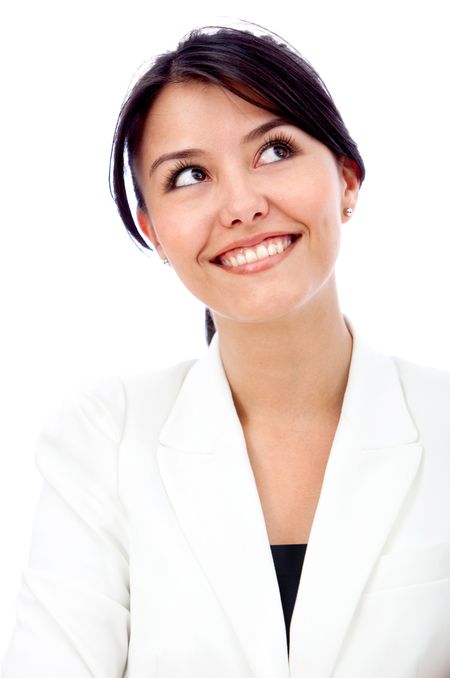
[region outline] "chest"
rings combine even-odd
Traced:
[[[297,425],[290,430],[284,429],[252,427],[246,427],[244,431],[248,452],[264,516],[270,544],[307,544],[321,490],[325,471],[337,426],[338,416],[312,424]]]

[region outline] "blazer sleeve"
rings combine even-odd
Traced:
[[[82,388],[73,393],[49,419],[38,440],[36,462],[44,481],[35,518],[28,568],[24,570],[17,605],[17,620],[9,647],[3,662],[3,678],[117,678],[124,676],[127,658],[129,633],[129,599],[128,534],[126,514],[120,500],[118,467],[125,408],[124,391],[119,379],[91,388]]]

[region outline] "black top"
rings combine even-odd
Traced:
[[[308,544],[290,544],[286,545],[271,545],[271,549],[277,576],[286,628],[287,645],[289,654],[289,632],[291,619],[295,603],[306,550]]]

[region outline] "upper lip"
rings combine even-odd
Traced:
[[[212,260],[218,259],[221,256],[227,252],[239,248],[252,247],[260,243],[266,239],[272,237],[293,236],[297,236],[298,234],[290,232],[285,231],[277,232],[263,233],[259,234],[255,234],[254,236],[238,240],[231,243],[222,249],[212,257]]]

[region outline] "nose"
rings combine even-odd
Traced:
[[[218,215],[221,225],[227,228],[232,228],[239,225],[251,224],[267,215],[269,208],[268,200],[261,190],[252,181],[251,177],[239,175],[239,177],[235,174],[233,179],[229,180],[223,185],[220,197]]]

